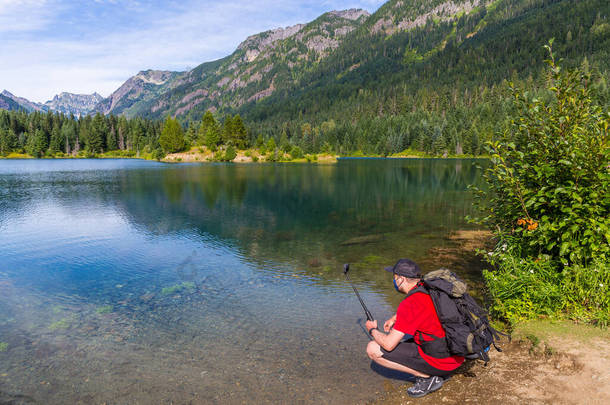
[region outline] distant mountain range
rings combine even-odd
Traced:
[[[216,110],[223,107],[237,108],[246,103],[262,99],[270,95],[279,87],[283,87],[298,80],[304,72],[313,69],[339,46],[347,35],[365,22],[370,15],[366,10],[351,9],[343,11],[332,11],[324,14],[312,22],[268,31],[248,37],[231,55],[216,61],[204,63],[189,72],[143,71],[131,78],[108,98],[98,105],[97,110],[107,114],[122,114],[130,117],[139,115],[161,117],[165,115],[184,116],[193,111]]]
[[[52,99],[44,103],[40,103],[32,102],[24,98],[16,96],[5,89],[0,95],[0,109],[13,110],[24,110],[29,112],[38,111],[50,111],[63,113],[67,115],[72,114],[76,116],[86,115],[95,109],[95,108],[104,98],[100,95],[96,93],[89,95],[67,93],[63,92]]]
[[[603,70],[608,68],[610,44],[609,2],[599,0],[576,1],[565,0],[389,0],[372,15],[361,9],[328,12],[311,22],[264,32],[248,37],[230,56],[214,61],[204,63],[187,72],[145,70],[132,77],[104,100],[98,95],[76,95],[64,93],[43,104],[33,103],[4,91],[0,97],[0,108],[59,111],[79,115],[95,112],[158,119],[170,114],[184,121],[199,120],[204,111],[238,112],[254,121],[279,122],[289,120],[345,119],[349,116],[377,115],[389,109],[406,111],[415,107],[403,106],[408,95],[438,93],[456,102],[458,95],[466,100],[503,80],[536,76],[542,69],[545,56],[542,46],[551,38],[555,38],[555,50],[573,64],[587,58]],[[432,105],[449,102],[442,98]]]

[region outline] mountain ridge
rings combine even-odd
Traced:
[[[196,106],[198,110],[210,109],[214,111],[227,106],[236,108],[243,104],[261,99],[273,93],[279,84],[293,81],[298,78],[291,77],[291,70],[306,70],[312,68],[340,45],[342,39],[363,23],[370,15],[366,10],[358,9],[334,10],[323,14],[311,22],[265,31],[248,37],[238,45],[233,53],[216,61],[206,62],[187,72],[174,72],[174,76],[162,84],[145,86],[137,79],[138,75],[129,79],[107,99],[103,100],[96,109],[105,114],[123,114],[129,117],[139,115],[152,116],[159,118],[167,114],[174,116],[188,115]]]
[[[0,94],[4,101],[0,102],[0,109],[13,110],[17,110],[21,109],[30,112],[38,111],[45,112],[49,111],[67,114],[73,114],[76,116],[81,116],[89,114],[101,100],[105,99],[95,91],[93,94],[78,94],[66,92],[62,92],[44,103],[33,102],[25,98],[17,96],[7,90],[3,90]],[[12,103],[7,102],[11,99]]]

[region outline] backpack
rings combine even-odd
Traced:
[[[492,328],[489,322],[486,311],[480,307],[468,293],[466,283],[448,269],[440,269],[426,274],[422,279],[422,283],[408,293],[407,297],[417,292],[423,292],[430,296],[441,324],[446,334],[445,338],[441,338],[431,335],[432,340],[425,341],[420,337],[422,351],[427,354],[439,358],[455,355],[462,356],[468,359],[483,359],[487,364],[489,360],[488,351],[492,344],[499,351],[503,351],[494,344],[499,338],[499,334],[507,335]]]

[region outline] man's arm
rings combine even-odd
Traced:
[[[377,321],[367,321],[366,324],[367,329],[370,333],[373,338],[381,347],[387,351],[392,351],[398,344],[401,341],[405,334],[395,329],[391,329],[391,330],[388,334],[384,333],[377,329]]]

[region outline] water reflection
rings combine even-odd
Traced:
[[[355,262],[353,276],[371,311],[380,318],[389,315],[396,300],[379,268],[404,255],[425,261],[431,248],[446,244],[448,232],[466,227],[462,218],[472,210],[465,187],[478,181],[479,172],[471,161],[400,160],[392,161],[343,161],[335,165],[170,165],[132,161],[0,161],[0,341],[9,345],[0,355],[0,397],[2,401],[59,403],[86,402],[229,402],[355,402],[371,399],[371,390],[352,386],[351,381],[368,380],[379,391],[384,377],[372,373],[363,350],[366,340],[359,323],[363,317],[349,287],[343,284],[339,270],[343,262]]]

